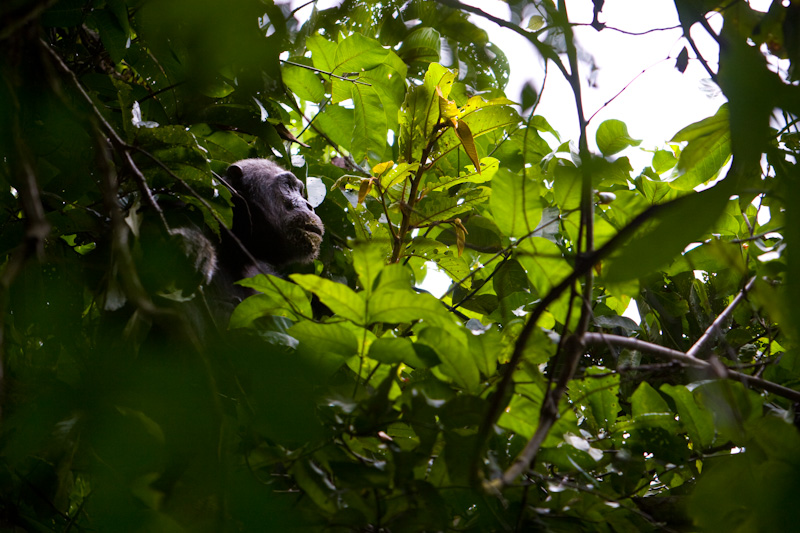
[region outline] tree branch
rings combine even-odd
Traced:
[[[791,400],[800,403],[800,391],[783,386],[770,381],[733,370],[721,364],[716,365],[711,362],[696,358],[682,352],[644,341],[639,339],[595,332],[586,332],[583,339],[586,344],[603,345],[613,345],[645,352],[679,362],[689,367],[710,371],[715,373],[722,372],[720,377],[741,382]]]
[[[721,333],[720,325],[729,318],[735,309],[741,302],[744,298],[747,292],[751,291],[757,278],[752,277],[745,286],[718,317],[714,321],[705,331],[702,335],[690,348],[686,353],[691,357],[698,357],[701,351],[704,351],[715,336]]]

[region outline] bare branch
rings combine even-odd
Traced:
[[[748,282],[742,290],[737,295],[726,308],[714,321],[706,330],[702,335],[687,352],[688,356],[695,358],[699,356],[701,351],[704,351],[713,338],[721,333],[720,325],[728,319],[736,308],[744,298],[747,292],[751,291],[757,278],[753,277]]]
[[[571,335],[567,341],[565,347],[566,364],[562,371],[554,388],[548,391],[542,403],[538,425],[533,435],[523,450],[514,460],[510,467],[499,477],[485,484],[486,489],[493,492],[513,483],[519,475],[526,471],[538,452],[552,427],[559,418],[558,404],[565,390],[577,367],[577,363],[584,350],[584,346],[577,336]]]
[[[669,56],[645,68],[639,73],[635,76],[621,89],[613,96],[608,100],[599,108],[595,111],[587,121],[587,124],[591,122],[595,117],[599,113],[620,96],[640,77],[645,74],[648,70],[669,59]]]
[[[585,344],[606,345],[613,345],[638,350],[679,362],[689,367],[710,371],[721,376],[720,377],[741,382],[791,400],[796,402],[800,402],[800,391],[795,390],[754,376],[733,370],[720,363],[715,359],[716,364],[693,357],[685,353],[638,339],[588,331],[583,337]]]
[[[633,36],[641,36],[656,32],[669,31],[679,29],[681,25],[676,25],[671,27],[653,28],[640,32],[636,32],[610,26],[603,26],[602,29],[612,31],[626,35]],[[595,27],[590,23],[577,23],[573,25],[576,27]]]
[[[679,362],[689,367],[705,369],[708,365],[707,362],[688,355],[686,353],[636,338],[608,334],[596,332],[588,332],[584,334],[584,340],[586,344],[616,346],[649,353],[655,355],[671,360]]]

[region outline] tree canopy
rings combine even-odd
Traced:
[[[507,0],[511,15],[506,21],[455,0],[346,0],[298,22],[290,5],[264,0],[12,0],[0,5],[0,409],[0,528],[11,531],[746,531],[792,531],[800,529],[800,355],[800,261],[791,247],[800,237],[799,166],[800,3],[774,1],[765,13],[743,0],[674,0],[686,46],[675,59],[681,72],[690,61],[700,63],[728,100],[714,115],[686,126],[655,150],[645,151],[620,120],[605,120],[587,139],[592,110],[584,109],[587,52],[574,37],[575,23],[564,0]],[[232,228],[232,197],[220,178],[232,162],[251,157],[271,158],[300,177],[327,230],[316,262],[240,281],[257,292],[237,306],[225,331],[199,330],[190,313],[204,301],[204,288],[192,266],[181,262],[168,230],[192,223],[216,241]],[[531,43],[530,66],[569,81],[581,135],[564,139],[537,110],[537,92],[529,87],[518,103],[505,94],[510,66],[502,49],[475,23],[482,17],[522,36]],[[451,282],[439,299],[418,287],[434,264]],[[707,32],[720,46],[719,64],[704,59],[689,30]],[[595,0],[594,32],[621,31],[602,22],[603,0]],[[649,165],[635,169],[628,156],[637,151],[648,154]],[[711,14],[724,20],[719,32],[707,23]],[[633,306],[640,321],[624,315]]]

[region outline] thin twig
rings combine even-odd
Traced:
[[[548,226],[561,220],[561,216],[541,225],[538,226],[533,230],[524,235],[517,240],[496,253],[492,257],[485,261],[463,278],[451,285],[448,289],[442,296],[443,297],[448,295],[454,291],[456,287],[462,285],[496,259],[502,256],[504,257],[513,249],[519,246],[521,242],[533,236],[536,232],[540,231]],[[564,212],[564,216],[569,215],[572,211]]]
[[[675,25],[675,26],[659,28],[654,28],[640,32],[636,32],[610,26],[603,26],[603,30],[608,30],[631,36],[641,36],[656,32],[669,31],[677,29],[680,29],[681,25]],[[571,26],[578,27],[595,27],[590,23],[576,23]]]
[[[289,65],[306,69],[325,75],[344,81],[350,82],[356,84],[363,85],[371,87],[372,85],[369,83],[354,79],[333,74],[333,73],[313,67],[306,65],[301,64],[286,60],[281,60],[281,62]]]
[[[681,25],[683,29],[684,37],[690,45],[696,56],[713,81],[717,84],[717,74],[713,72],[705,59],[701,53],[690,33],[691,27],[695,22],[699,22],[699,20],[693,22],[685,19],[681,15],[681,11],[679,8],[678,13]],[[698,17],[698,19],[702,18],[706,23],[704,26],[715,40],[718,40],[718,36],[712,31],[703,17]]]
[[[494,16],[476,7],[462,3],[457,0],[438,0],[439,3],[458,10],[474,14],[493,22],[504,28],[511,30],[527,39],[539,52],[546,59],[552,60],[565,78],[570,77],[565,67],[559,60],[558,55],[550,46],[543,43],[538,40],[538,36],[548,28],[545,28],[536,32],[532,32],[522,28],[515,24]]]
[[[649,70],[653,68],[661,63],[671,58],[667,57],[645,68],[639,73],[635,76],[621,89],[613,96],[608,100],[599,108],[595,111],[587,121],[587,124],[591,122],[595,117],[599,113],[609,105],[626,91],[637,79],[643,75]]]
[[[112,260],[120,275],[125,296],[137,307],[149,315],[163,315],[165,311],[157,307],[150,299],[139,278],[128,244],[128,230],[118,202],[118,180],[111,156],[109,146],[96,121],[94,121],[95,126],[96,156],[100,179],[100,187],[105,208],[109,216],[111,227],[111,237]]]

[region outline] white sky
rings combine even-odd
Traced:
[[[658,148],[683,127],[714,114],[725,99],[720,96],[711,98],[701,88],[702,80],[709,80],[709,76],[697,60],[690,60],[688,69],[682,74],[675,69],[675,60],[686,43],[679,28],[632,36],[606,28],[599,32],[589,26],[575,28],[576,39],[581,46],[594,57],[598,70],[595,79],[595,87],[587,87],[584,70],[583,89],[584,111],[587,119],[627,85],[627,89],[592,120],[589,130],[589,145],[594,148],[594,134],[601,121],[613,118],[625,122],[632,137],[643,140],[642,148]],[[679,22],[672,0],[607,0],[599,19],[608,26],[631,32],[637,32],[677,26]],[[504,50],[510,62],[511,78],[507,90],[508,97],[517,100],[527,78],[532,78],[538,90],[542,87],[543,63],[538,54],[524,38],[476,16],[474,21],[488,32],[491,40]],[[545,117],[564,139],[577,140],[579,131],[574,99],[570,87],[558,71],[551,66],[537,113]],[[591,0],[566,0],[569,18],[574,23],[591,23],[594,6]],[[692,34],[712,69],[716,70],[718,51],[716,43],[701,28],[695,27]],[[468,0],[472,4],[500,18],[509,20],[509,7],[500,0]],[[711,24],[717,31],[721,20],[712,16]],[[634,150],[626,154],[635,158]]]

